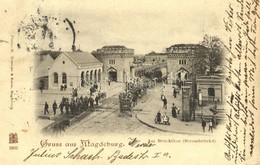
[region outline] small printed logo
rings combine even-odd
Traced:
[[[9,143],[11,144],[18,143],[18,137],[17,133],[10,133],[9,136]]]

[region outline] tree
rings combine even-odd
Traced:
[[[198,45],[196,49],[194,49],[192,53],[195,55],[192,61],[193,68],[192,69],[192,74],[198,75],[199,74],[203,74],[201,75],[205,74],[205,73],[207,69],[207,54],[209,53],[208,49],[204,46],[200,45]]]
[[[208,47],[208,52],[205,57],[203,61],[204,64],[205,62],[205,66],[207,66],[209,70],[209,74],[212,75],[216,72],[216,68],[223,62],[224,57],[223,57],[224,52],[223,45],[219,37],[213,36],[205,35],[201,44],[201,45],[206,47],[207,49]]]

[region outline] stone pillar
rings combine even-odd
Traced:
[[[81,82],[80,86],[83,87],[85,86],[85,72],[83,70],[81,73]]]
[[[89,79],[89,71],[87,69],[86,74],[86,83],[88,86],[90,82],[89,81],[90,77]]]
[[[188,86],[183,86],[182,89],[182,121],[186,121],[186,122],[191,120],[190,102],[190,87]]]
[[[93,79],[93,70],[91,70],[90,73],[90,83],[92,83]]]
[[[97,82],[97,70],[95,70],[94,73],[94,81]]]

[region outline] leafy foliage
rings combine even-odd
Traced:
[[[201,61],[209,70],[209,74],[212,75],[216,72],[216,68],[223,62],[224,57],[223,57],[224,52],[223,45],[219,37],[213,36],[205,35],[201,44],[207,48],[208,48],[208,52],[204,57],[203,61]]]

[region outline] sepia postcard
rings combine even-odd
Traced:
[[[260,164],[260,129],[259,96],[259,77],[260,13],[259,0],[229,0],[225,1],[185,0],[88,0],[84,1],[74,0],[2,0],[0,7],[1,28],[0,33],[0,49],[2,53],[0,57],[2,74],[0,81],[1,95],[0,135],[0,163],[9,165],[24,164],[144,164],[225,165],[234,164],[256,165]]]

